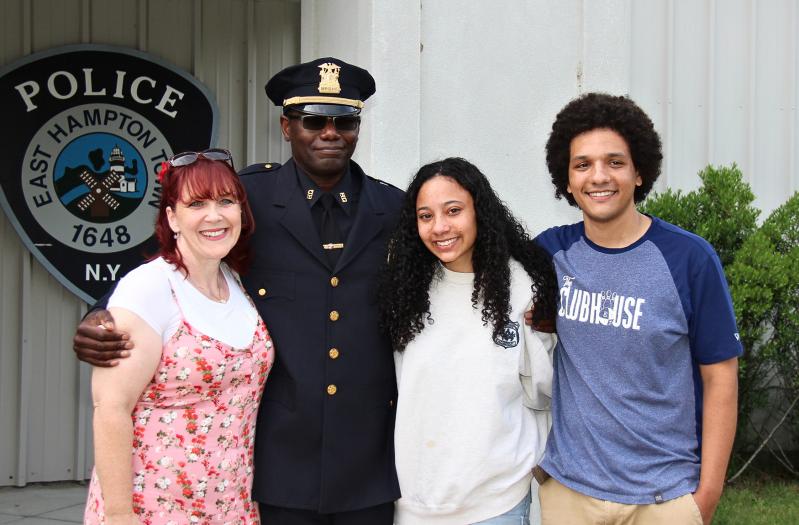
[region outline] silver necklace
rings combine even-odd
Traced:
[[[220,303],[227,303],[228,298],[225,294],[225,280],[221,268],[217,274],[217,279],[218,291],[216,294],[192,280],[190,276],[188,278],[189,282],[206,297],[215,302]]]

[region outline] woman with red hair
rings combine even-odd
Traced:
[[[238,273],[245,269],[249,254],[247,242],[255,227],[245,192],[233,168],[229,151],[215,149],[176,155],[162,166],[160,177],[162,192],[155,229],[160,248],[158,256],[130,272],[120,282],[107,304],[118,330],[128,333],[135,349],[115,367],[93,369],[92,383],[96,466],[92,476],[84,523],[130,524],[259,523],[257,506],[250,503],[255,417],[263,387],[274,359],[274,350],[267,329],[239,282]]]

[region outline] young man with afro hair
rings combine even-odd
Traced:
[[[557,115],[545,150],[556,196],[581,209],[583,221],[547,230],[536,239],[553,257],[560,286],[553,392],[553,426],[542,463],[536,469],[544,523],[629,523],[638,524],[709,523],[720,498],[736,426],[737,400],[737,358],[742,352],[727,284],[717,254],[705,240],[660,219],[640,213],[635,206],[646,197],[660,173],[662,157],[660,139],[649,117],[629,98],[590,92],[571,101]]]

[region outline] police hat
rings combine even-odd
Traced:
[[[334,116],[358,113],[363,106],[363,102],[376,92],[374,78],[366,70],[332,57],[327,57],[288,67],[274,75],[265,86],[266,95],[275,105],[310,113]]]

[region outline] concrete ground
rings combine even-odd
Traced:
[[[50,525],[82,523],[87,490],[87,484],[76,482],[55,482],[51,483],[31,484],[23,488],[13,487],[0,487],[0,525]]]

